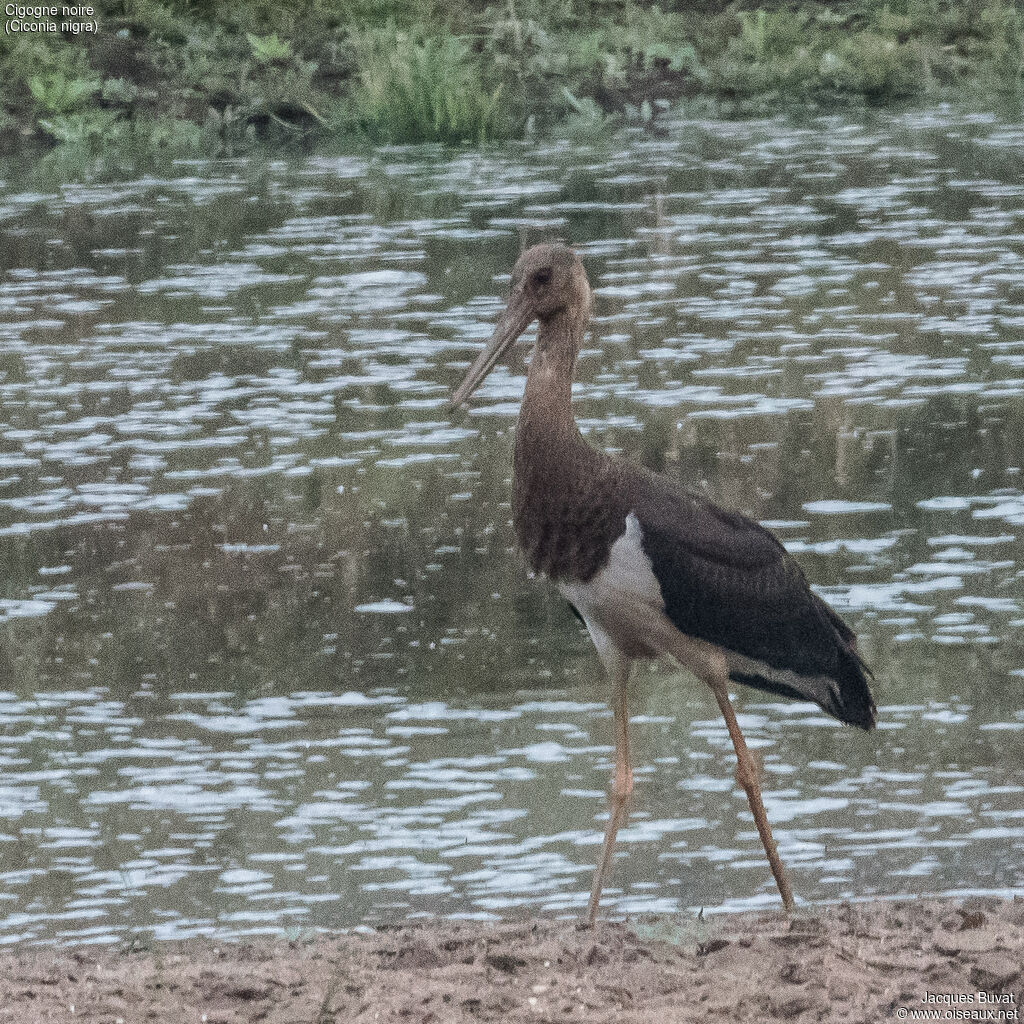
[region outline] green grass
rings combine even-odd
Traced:
[[[346,120],[376,137],[393,141],[437,141],[457,144],[463,142],[479,143],[505,133],[498,108],[504,83],[488,83],[481,63],[474,59],[469,44],[454,35],[441,37],[401,32],[391,28],[355,37],[357,77],[343,112],[342,124]]]
[[[551,129],[591,131],[624,118],[647,124],[678,100],[701,95],[743,111],[798,105],[833,109],[838,105],[881,105],[928,97],[967,96],[974,105],[1019,100],[1024,90],[1024,0],[838,0],[834,3],[667,0],[660,5],[622,0],[470,0],[457,6],[437,0],[307,0],[292,5],[260,0],[231,5],[201,4],[196,0],[98,0],[99,33],[70,39],[40,35],[0,35],[0,154],[29,146],[64,149],[69,166],[115,150],[138,159],[244,150],[257,142],[301,147],[329,138],[474,144]]]
[[[999,0],[970,0],[962,5],[931,0],[896,0],[886,3],[864,1],[846,6],[803,5],[797,10],[758,10],[737,12],[738,31],[729,39],[722,53],[709,61],[709,86],[718,94],[763,101],[788,97],[807,102],[830,103],[856,101],[877,105],[950,90],[1019,98],[1022,90],[1022,17],[1017,5]]]

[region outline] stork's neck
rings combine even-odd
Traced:
[[[517,470],[522,457],[530,450],[545,450],[566,445],[579,436],[572,413],[571,396],[576,357],[581,345],[586,323],[582,311],[565,310],[539,323],[537,340],[532,355],[517,429],[516,442]]]
[[[539,506],[547,506],[565,491],[557,483],[567,484],[567,477],[583,467],[588,453],[595,454],[579,433],[572,414],[571,393],[576,357],[581,344],[586,321],[581,311],[567,310],[541,322],[531,360],[516,432],[514,459],[513,505],[516,518],[521,518],[529,504],[536,512]]]
[[[532,568],[554,579],[588,580],[607,559],[610,537],[621,531],[624,516],[602,515],[599,508],[595,517],[595,491],[609,458],[591,447],[579,433],[572,415],[571,396],[573,373],[586,322],[586,314],[579,310],[574,317],[570,312],[542,322],[531,361],[516,433],[513,490],[513,519],[518,542]]]

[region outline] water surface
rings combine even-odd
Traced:
[[[607,689],[590,643],[555,591],[528,576],[513,549],[509,504],[510,453],[526,348],[492,374],[466,414],[450,415],[445,399],[492,326],[521,245],[553,236],[575,243],[597,291],[595,326],[580,363],[576,413],[590,440],[740,507],[775,528],[821,593],[853,623],[877,677],[880,729],[869,735],[842,728],[812,706],[741,693],[740,720],[763,766],[766,804],[799,899],[816,904],[861,897],[1024,892],[1024,559],[1024,129],[995,118],[938,110],[857,120],[678,121],[663,133],[463,154],[422,147],[288,162],[178,163],[139,181],[39,189],[10,178],[0,192],[0,942],[231,935],[391,922],[420,914],[486,917],[577,914],[586,902],[613,755]],[[607,901],[612,914],[775,905],[778,899],[734,770],[728,736],[702,686],[668,664],[637,671],[631,700],[638,790]]]

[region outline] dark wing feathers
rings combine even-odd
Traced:
[[[663,478],[639,470],[628,488],[641,528],[644,547],[662,591],[667,615],[682,632],[705,640],[777,670],[774,674],[743,668],[732,673],[736,681],[785,696],[813,700],[840,720],[866,729],[874,725],[875,707],[868,685],[867,668],[855,651],[855,635],[831,608],[811,591],[801,568],[771,533],[741,513],[722,508],[701,496],[680,490]],[[835,683],[823,689],[820,677],[827,677]]]

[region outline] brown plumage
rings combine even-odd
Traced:
[[[540,245],[525,252],[515,267],[509,304],[490,341],[452,398],[455,405],[465,401],[507,348],[535,318],[540,323],[518,423],[514,459],[513,517],[517,540],[532,568],[554,580],[585,622],[615,685],[617,767],[609,826],[590,904],[593,921],[619,821],[632,785],[625,704],[629,664],[634,658],[672,655],[712,687],[737,750],[739,778],[747,793],[786,907],[793,902],[761,803],[757,780],[724,687],[729,679],[788,697],[811,700],[842,721],[868,729],[874,725],[875,708],[868,685],[866,667],[855,651],[855,634],[809,587],[801,569],[771,533],[741,513],[722,507],[655,474],[592,448],[580,435],[572,415],[571,390],[574,368],[590,315],[591,291],[579,257],[563,245]]]

